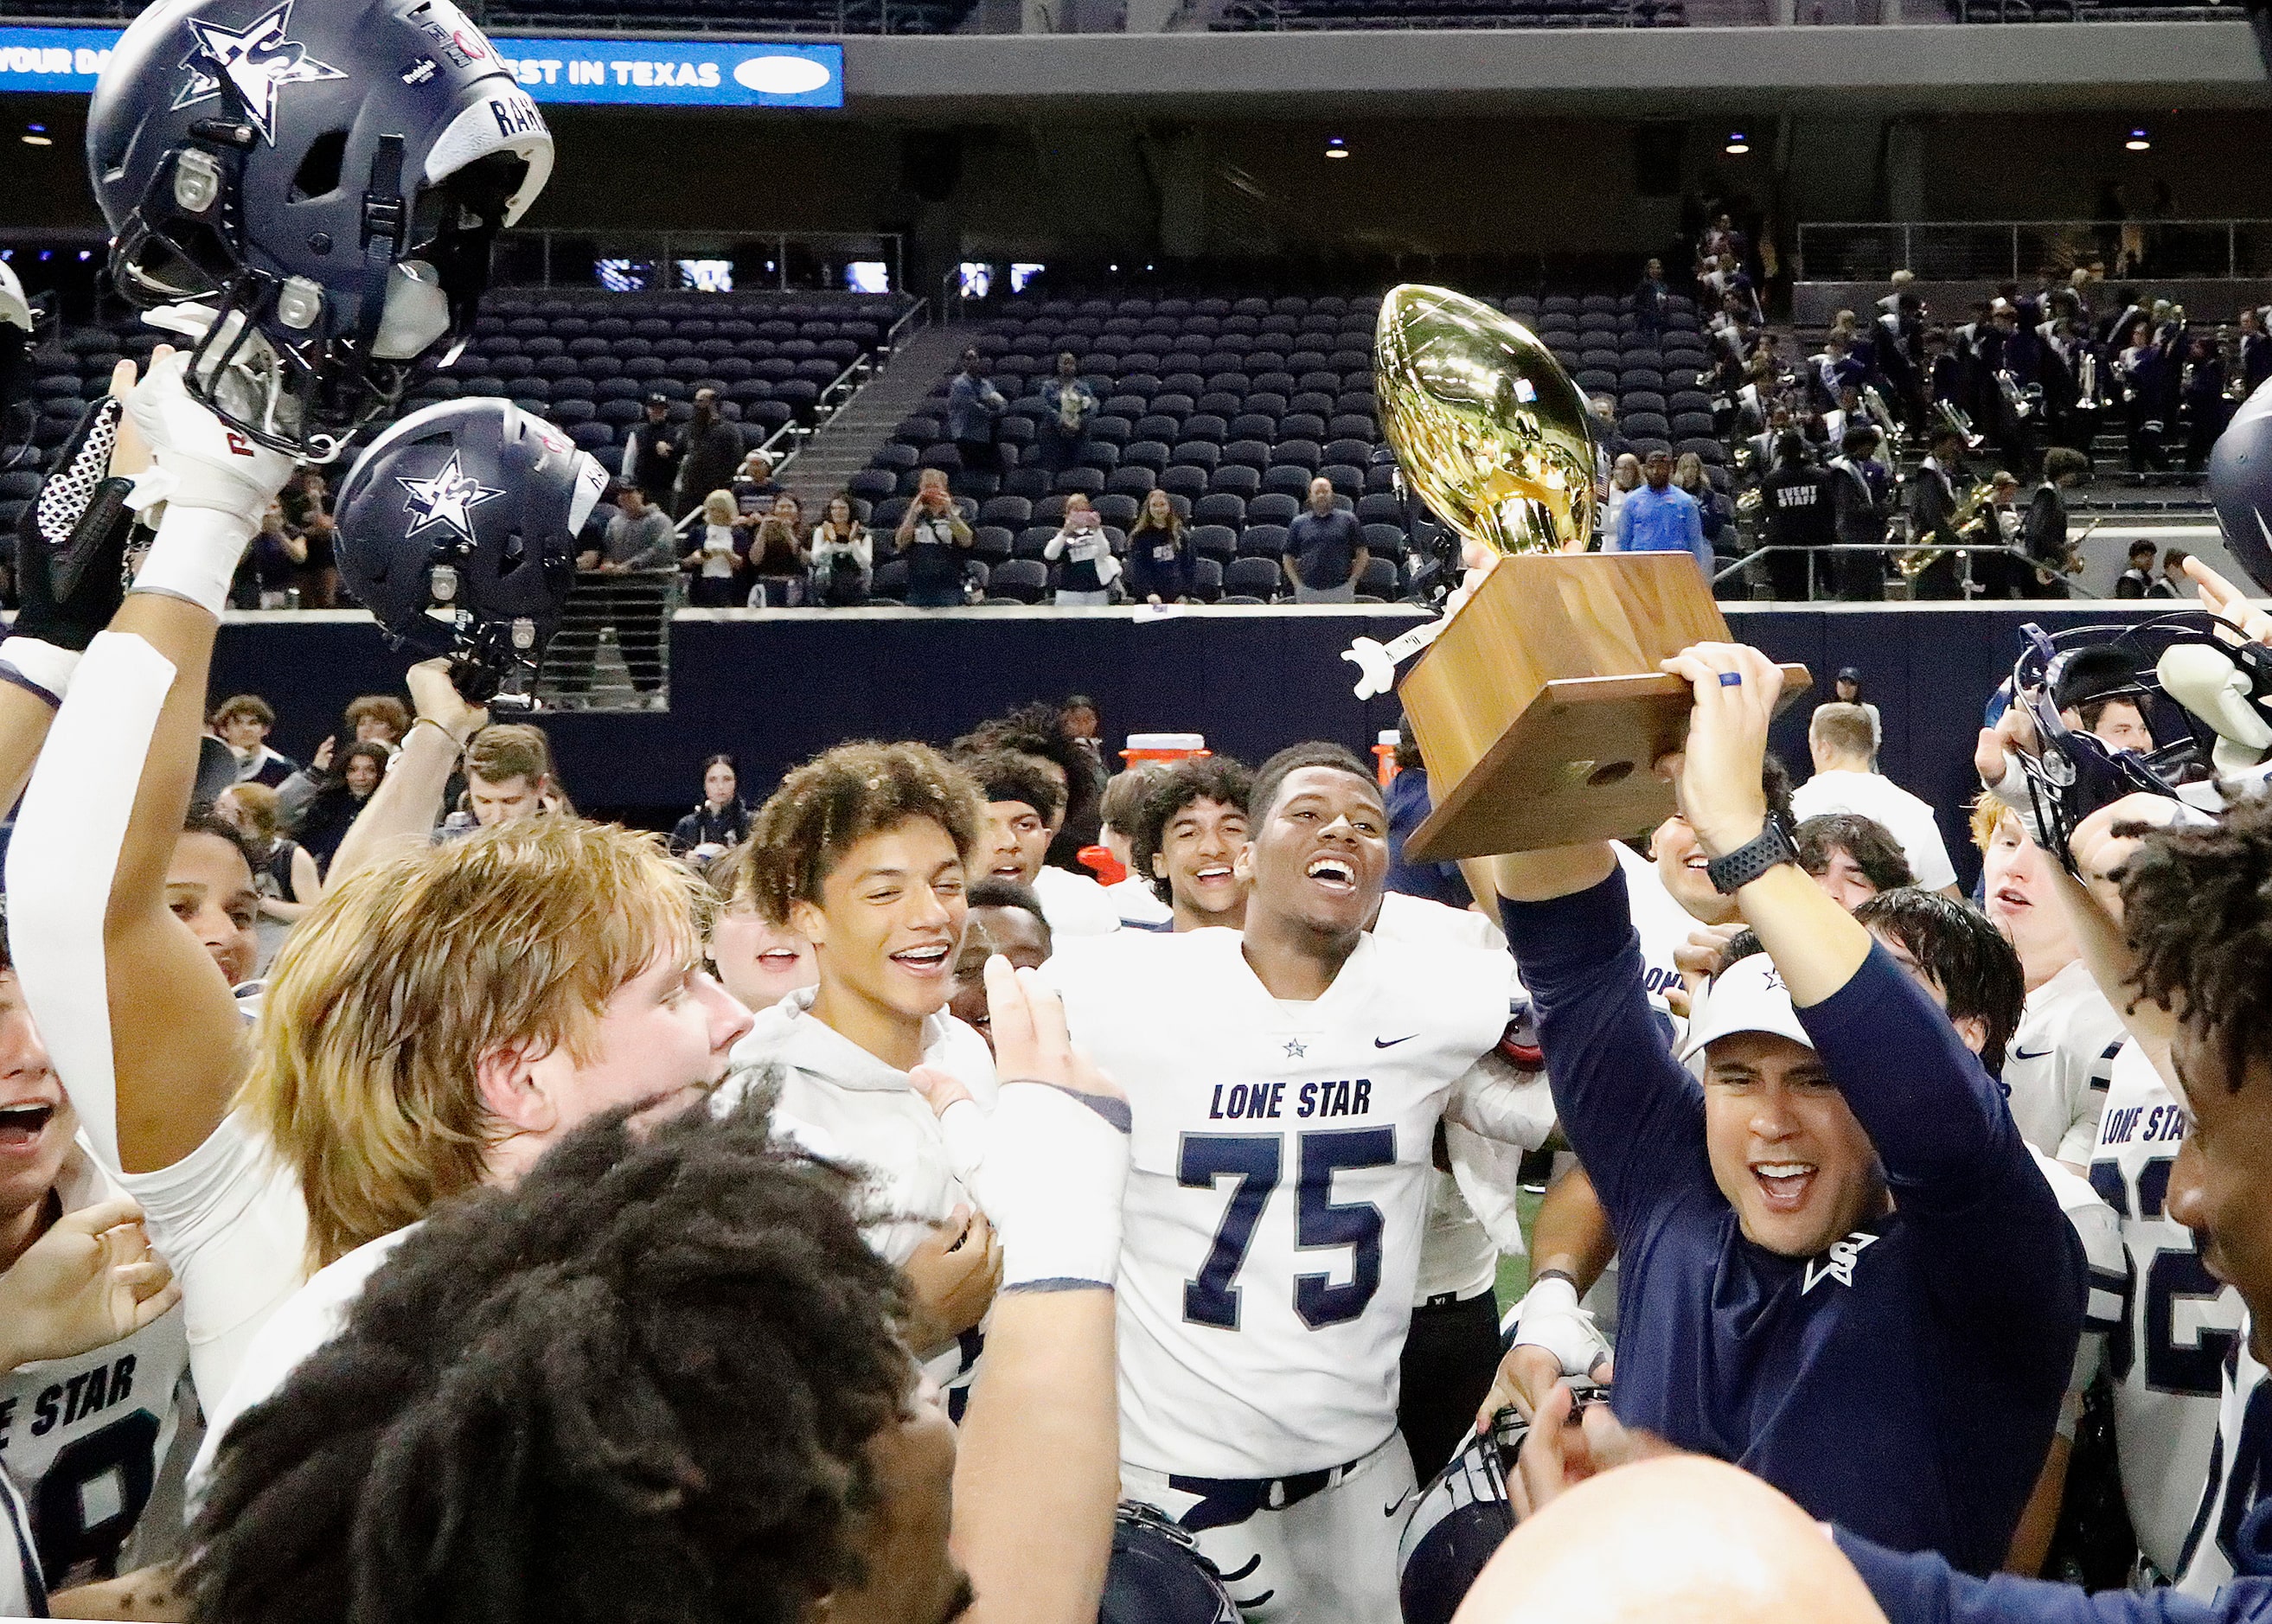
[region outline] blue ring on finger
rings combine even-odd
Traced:
[[[1743,684],[1744,678],[1740,673],[1733,672],[1719,673],[1719,682],[1723,687],[1734,687]]]

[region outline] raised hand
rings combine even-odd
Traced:
[[[2251,641],[2272,644],[2272,616],[2251,603],[2242,591],[2196,556],[2188,556],[2182,566],[2195,585],[2198,600],[2204,609],[2236,628]]]
[[[137,481],[137,505],[161,499],[181,507],[213,510],[242,522],[248,538],[257,530],[268,503],[282,488],[294,467],[292,459],[228,426],[186,389],[186,357],[161,346],[153,353],[151,369],[126,399],[127,414],[154,463]]]
[[[412,664],[406,674],[406,682],[412,697],[415,718],[439,724],[460,749],[490,720],[487,710],[468,703],[459,691],[451,675],[451,660],[445,656]]]
[[[1676,785],[1680,808],[1708,853],[1716,859],[1741,847],[1760,834],[1768,814],[1761,778],[1768,730],[1783,680],[1780,669],[1758,651],[1740,644],[1699,644],[1662,662],[1662,668],[1690,682],[1694,696],[1685,749],[1661,759],[1655,770]]]
[[[122,1196],[63,1216],[0,1277],[0,1367],[72,1356],[119,1340],[149,1325],[180,1301],[180,1292],[166,1263],[151,1249],[137,1203]]]

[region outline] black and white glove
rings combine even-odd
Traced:
[[[118,398],[108,395],[89,405],[62,449],[58,459],[19,519],[17,560],[20,607],[11,635],[0,647],[0,676],[59,704],[81,652],[112,618],[123,600],[124,560],[135,518],[126,502],[133,481],[110,473],[123,408]]]

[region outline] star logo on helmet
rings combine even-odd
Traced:
[[[304,45],[288,37],[293,0],[283,0],[243,30],[234,30],[211,21],[191,19],[186,24],[194,43],[181,64],[191,76],[172,105],[176,110],[217,96],[224,84],[234,93],[259,136],[273,146],[280,86],[347,78],[346,72],[308,55]]]
[[[475,540],[470,510],[506,493],[500,488],[488,488],[461,470],[459,453],[453,451],[442,468],[431,479],[397,478],[397,482],[409,493],[405,510],[413,516],[407,536],[415,537],[433,525],[445,525],[467,542]]]

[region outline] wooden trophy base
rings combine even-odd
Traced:
[[[1505,557],[1403,678],[1399,692],[1429,771],[1434,809],[1406,843],[1409,857],[1432,861],[1533,850],[1633,835],[1652,828],[1676,809],[1672,787],[1653,771],[1654,761],[1683,747],[1693,700],[1688,682],[1658,670],[1659,661],[1697,642],[1733,640],[1701,574],[1685,553],[1524,555]],[[1805,667],[1786,664],[1779,710],[1812,684]]]

